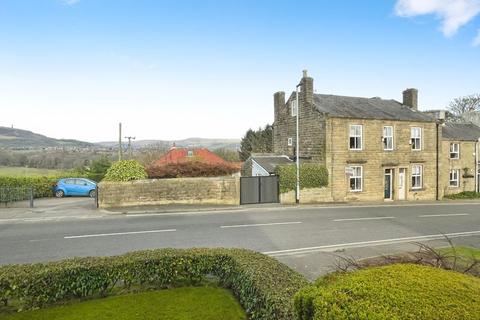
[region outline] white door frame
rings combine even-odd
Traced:
[[[406,200],[406,180],[407,168],[401,167],[403,168],[398,168],[398,200]],[[403,175],[403,179],[399,176]],[[403,174],[402,172],[403,170]]]
[[[393,200],[393,183],[394,169],[392,168],[384,168],[384,200]],[[389,198],[385,198],[385,183],[386,179],[385,178],[386,176],[390,176],[389,183],[389,196],[390,196]],[[391,171],[387,174],[387,170]]]

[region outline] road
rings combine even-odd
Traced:
[[[361,258],[413,249],[411,242],[430,242],[434,245],[446,245],[440,240],[445,233],[457,243],[480,247],[480,204],[441,204],[387,206],[281,207],[247,207],[235,211],[176,214],[116,215],[84,216],[84,218],[23,220],[19,219],[0,219],[0,264],[48,261],[77,256],[115,255],[134,250],[170,247],[178,248],[201,247],[238,247],[251,249],[266,253],[279,259],[312,279],[330,270],[335,264],[336,256],[340,254]]]

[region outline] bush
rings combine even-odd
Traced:
[[[147,178],[147,174],[144,167],[140,163],[135,160],[123,160],[114,163],[107,171],[103,180],[108,181],[115,181],[117,182],[128,181],[145,179]]]
[[[466,191],[455,194],[445,195],[444,198],[456,200],[454,199],[479,199],[480,197],[480,193],[472,191]]]
[[[192,177],[210,177],[231,175],[232,174],[239,171],[239,168],[233,165],[227,164],[212,164],[197,161],[193,162],[187,162],[181,163],[151,166],[147,168],[148,177],[153,179],[154,178],[160,179],[161,178],[169,178]]]
[[[387,266],[371,268],[349,273],[335,273],[319,279],[314,285],[302,289],[295,297],[295,308],[298,318],[302,320],[313,319],[418,319],[426,320],[432,319],[479,319],[480,311],[480,279],[467,275],[441,269],[424,266],[408,264],[398,264]]]
[[[112,164],[108,157],[104,156],[98,159],[94,160],[93,160],[91,164],[87,174],[88,178],[97,182],[100,182],[104,177],[106,173],[111,166]]]
[[[262,254],[242,249],[162,249],[156,250],[134,252],[120,256],[97,258],[80,258],[42,264],[0,266],[0,299],[6,303],[13,300],[18,302],[21,308],[33,308],[40,307],[62,300],[100,295],[105,295],[115,287],[150,286],[161,288],[199,283],[204,277],[213,275],[217,277],[221,285],[232,290],[251,319],[272,319],[281,320],[294,318],[293,305],[293,296],[299,289],[308,284],[305,278],[285,265],[272,258]]]
[[[305,163],[300,165],[300,189],[309,188],[318,188],[328,186],[328,171],[323,165]],[[279,178],[280,192],[283,193],[296,189],[296,165],[282,165],[277,167],[275,171]]]

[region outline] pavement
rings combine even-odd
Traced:
[[[59,202],[45,203],[23,217],[20,212],[12,212],[8,209],[0,209],[0,264],[52,261],[68,257],[114,255],[136,250],[171,247],[176,248],[203,247],[233,247],[246,248],[266,253],[278,259],[312,279],[333,270],[340,256],[348,256],[358,259],[416,249],[415,242],[425,242],[435,246],[445,246],[444,233],[457,244],[480,247],[480,204],[473,202],[462,203],[452,202],[427,203],[340,205],[318,206],[248,206],[219,210],[205,210],[197,212],[154,212],[130,214],[121,214],[95,210],[92,199],[66,198]]]

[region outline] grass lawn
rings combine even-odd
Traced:
[[[476,248],[468,247],[464,247],[458,246],[460,247],[455,247],[455,253],[460,257],[466,259],[480,259],[480,249]],[[449,254],[453,254],[454,252],[452,248],[448,247],[449,248],[443,248],[438,250],[442,253]]]
[[[46,169],[31,168],[21,167],[12,167],[0,166],[0,176],[17,176],[21,177],[22,176],[48,176],[61,174],[63,172],[62,170]]]
[[[114,319],[118,320],[137,319],[148,320],[152,319],[185,320],[215,320],[219,319],[226,320],[245,320],[246,316],[240,305],[228,290],[214,287],[185,287],[180,288],[115,296],[43,309],[12,314],[4,317],[0,314],[0,318],[7,320],[92,320]]]

